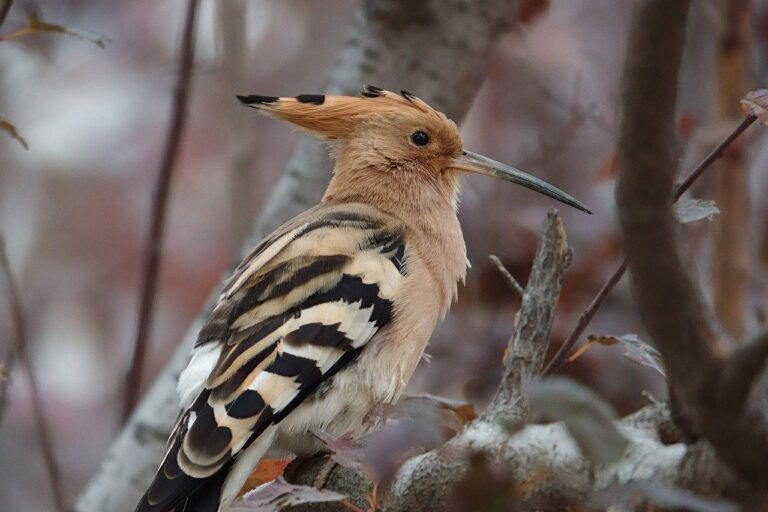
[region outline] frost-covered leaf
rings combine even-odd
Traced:
[[[742,108],[745,114],[756,116],[762,124],[768,126],[768,90],[764,89],[756,89],[758,90],[751,91],[740,101]]]
[[[675,216],[678,222],[685,224],[705,219],[712,220],[714,216],[720,213],[720,209],[716,206],[714,201],[689,198],[678,201],[675,206]]]
[[[0,130],[4,131],[11,137],[20,143],[24,148],[24,149],[28,149],[28,145],[26,140],[20,135],[15,125],[8,121],[4,119],[0,118]]]
[[[62,34],[92,43],[103,49],[110,40],[105,36],[90,32],[70,28],[63,25],[51,23],[42,20],[37,13],[31,13],[28,17],[28,25],[20,29],[4,34],[0,34],[0,41],[8,41],[32,34],[43,32],[52,32]]]
[[[279,512],[289,507],[304,504],[343,501],[347,496],[328,490],[320,490],[313,487],[291,484],[281,477],[250,491],[234,502],[229,511],[234,512]]]
[[[641,509],[642,504],[649,504],[666,509],[680,509],[695,512],[738,512],[738,508],[734,503],[728,500],[706,498],[680,488],[666,487],[650,481],[636,481],[621,485],[614,484],[601,491],[595,493],[590,501],[594,505],[602,508],[614,505],[621,505],[633,509]]]
[[[553,420],[562,421],[586,458],[597,464],[613,462],[621,457],[628,443],[627,439],[619,432],[614,424],[616,413],[607,403],[586,387],[570,379],[562,377],[552,377],[533,384],[529,390],[530,404],[532,411]]]
[[[661,356],[657,350],[644,342],[635,334],[630,333],[621,336],[605,335],[600,336],[592,335],[588,337],[587,344],[593,344],[597,343],[606,346],[620,344],[625,349],[624,356],[633,362],[648,367],[652,368],[660,373],[661,375],[666,377]]]

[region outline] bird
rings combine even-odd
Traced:
[[[522,185],[590,214],[589,208],[568,194],[531,174],[464,149],[456,123],[407,90],[397,93],[366,85],[360,95],[238,96],[240,102],[264,114],[286,122],[328,143],[335,162],[333,174],[320,203],[285,223],[255,247],[230,276],[198,336],[188,364],[179,377],[178,388],[182,408],[157,473],[135,510],[139,512],[222,512],[227,510],[262,457],[287,453],[307,456],[321,448],[311,431],[321,430],[336,435],[361,435],[369,428],[363,418],[375,407],[397,401],[421,359],[433,331],[453,303],[468,266],[465,243],[457,214],[460,176],[473,172]]]

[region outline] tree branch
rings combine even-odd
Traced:
[[[3,24],[13,4],[13,0],[2,0],[2,4],[0,4],[0,27]]]
[[[6,377],[9,378],[11,362],[18,358],[25,370],[30,392],[30,396],[35,424],[45,465],[47,471],[55,509],[59,512],[65,512],[66,508],[61,481],[61,474],[51,439],[50,428],[42,401],[40,387],[35,375],[28,348],[26,324],[18,292],[18,288],[10,268],[5,249],[4,239],[0,236],[0,272],[5,276],[7,292],[11,309],[13,329],[13,338],[12,347],[6,359]],[[2,402],[0,410],[1,415],[6,404],[7,382],[1,383],[2,388]]]
[[[134,348],[131,363],[125,379],[125,391],[122,415],[123,423],[135,406],[140,393],[143,370],[155,299],[165,224],[167,203],[186,118],[187,108],[194,57],[194,45],[195,28],[199,0],[189,0],[185,17],[179,60],[179,66],[175,88],[172,113],[152,201],[151,214],[151,223],[145,250],[144,275]]]
[[[548,345],[551,329],[563,279],[570,266],[572,253],[568,245],[561,219],[555,211],[551,210],[548,214],[541,231],[540,241],[534,260],[531,274],[524,292],[514,334],[509,341],[503,376],[497,392],[484,414],[489,420],[504,415],[518,417],[523,417],[527,410],[525,391],[528,383],[539,376]]]
[[[543,375],[550,375],[558,371],[570,356],[574,347],[589,324],[602,306],[612,290],[622,278],[627,269],[627,262],[626,257],[621,264],[612,274],[595,296],[592,301],[582,314],[573,330],[544,369]],[[710,152],[675,188],[674,201],[678,201],[700,176],[725,154],[726,149],[757,119],[754,115],[749,115]]]
[[[734,410],[733,404],[745,401],[744,397],[721,395],[720,389],[729,364],[738,359],[729,358],[730,347],[719,338],[697,284],[690,275],[690,264],[682,254],[670,205],[677,157],[673,142],[676,137],[674,121],[677,95],[677,81],[684,39],[685,23],[689,2],[685,0],[650,0],[642,4],[632,35],[625,72],[624,95],[620,144],[620,167],[617,196],[624,245],[641,313],[647,329],[662,354],[670,383],[701,433],[714,447],[718,454],[746,480],[761,489],[768,488],[768,475],[764,470],[764,461],[768,459],[768,427],[762,414],[748,402],[742,410]],[[738,385],[733,389],[746,390],[752,386]]]

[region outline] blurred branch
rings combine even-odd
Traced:
[[[560,216],[554,211],[550,211],[542,227],[540,241],[534,260],[532,270],[524,294],[514,333],[509,342],[503,376],[495,396],[484,413],[488,418],[508,416],[523,417],[527,411],[525,389],[528,383],[539,376],[548,345],[551,329],[563,279],[571,263],[572,252],[568,246],[566,236]]]
[[[449,4],[441,0],[427,0],[413,4],[388,0],[366,0],[358,10],[351,25],[347,42],[331,75],[326,93],[357,94],[363,84],[370,83],[397,90],[409,89],[454,119],[461,120],[469,108],[486,74],[490,51],[501,34],[508,28],[518,5],[518,0],[489,0],[478,2]],[[162,456],[166,441],[179,409],[176,385],[178,374],[188,361],[190,351],[207,310],[190,327],[173,356],[144,397],[111,447],[101,466],[78,499],[75,511],[120,512],[132,508],[151,480]],[[317,203],[329,180],[331,167],[325,147],[302,136],[297,144],[285,170],[251,232],[251,241],[243,246],[242,253],[248,252],[256,241],[293,216]],[[209,303],[217,297],[213,294]]]
[[[577,324],[544,369],[543,374],[550,375],[558,371],[563,364],[567,361],[574,347],[591,321],[602,306],[610,293],[623,276],[627,269],[627,262],[625,258],[620,266],[614,271],[581,315]],[[700,176],[716,161],[722,157],[729,146],[751,125],[758,119],[753,115],[747,115],[740,124],[713,149],[687,176],[684,180],[677,185],[673,196],[675,201],[679,200]]]
[[[13,0],[2,0],[2,4],[0,4],[0,27],[3,24],[13,4]]]
[[[747,334],[749,323],[750,236],[750,187],[747,163],[743,151],[730,151],[718,165],[721,171],[714,176],[714,199],[722,213],[714,219],[712,233],[712,252],[710,264],[710,278],[712,293],[712,307],[719,322],[735,340],[742,340]],[[718,0],[721,22],[717,25],[717,66],[719,118],[725,123],[741,116],[740,100],[745,90],[751,89],[751,49],[750,44],[753,19],[749,0]]]
[[[566,362],[571,354],[572,350],[588,325],[602,306],[610,293],[623,276],[627,268],[626,258],[620,266],[616,269],[608,280],[601,288],[591,302],[581,315],[577,324],[566,339],[561,345],[555,355],[547,364],[542,373],[545,376],[553,374]]]
[[[573,80],[573,90],[569,98],[564,99],[560,93],[552,89],[536,70],[531,63],[525,62],[522,67],[526,70],[537,91],[552,105],[557,107],[572,119],[583,119],[589,121],[600,130],[607,134],[612,135],[615,133],[614,121],[603,118],[597,111],[597,104],[591,103],[584,105],[581,102],[579,92],[579,84],[578,77]]]
[[[40,387],[34,372],[28,348],[28,344],[26,324],[19,297],[18,288],[12,273],[5,249],[4,239],[0,236],[0,271],[5,277],[7,294],[11,308],[13,331],[13,342],[5,362],[8,375],[14,360],[18,358],[25,369],[30,393],[30,397],[35,423],[48,476],[55,508],[59,512],[66,512],[66,507],[62,490],[61,475],[51,440],[50,429],[42,401]],[[7,382],[1,383],[2,403],[0,407],[5,407],[6,403]],[[0,408],[0,415],[4,411]]]
[[[672,142],[676,137],[674,124],[679,72],[689,2],[685,0],[650,0],[643,3],[632,32],[625,73],[620,152],[620,167],[617,195],[623,240],[640,310],[646,327],[662,355],[670,384],[703,436],[712,444],[718,455],[758,490],[764,491],[768,486],[764,463],[768,458],[768,425],[762,412],[747,397],[768,351],[761,344],[753,354],[759,361],[744,362],[751,358],[730,353],[730,347],[719,338],[697,284],[690,274],[690,263],[683,257],[670,204],[677,158]],[[747,371],[754,380],[723,387],[730,380],[725,376],[738,374]]]
[[[5,132],[12,138],[19,142],[26,151],[29,147],[26,140],[18,131],[15,125],[9,121],[3,118],[0,118],[0,130]]]
[[[735,350],[728,361],[724,366],[722,373],[722,382],[718,393],[722,396],[721,400],[728,403],[736,411],[740,411],[749,397],[752,387],[764,370],[768,356],[768,331],[764,331],[742,346]]]
[[[174,93],[173,109],[152,200],[151,215],[151,223],[145,250],[144,275],[136,336],[131,364],[126,376],[122,418],[124,422],[135,406],[140,392],[147,345],[155,299],[166,215],[166,209],[172,177],[180,147],[183,130],[186,119],[187,108],[194,57],[195,40],[195,26],[199,4],[199,0],[189,0],[186,11],[179,60],[179,66]]]
[[[222,83],[221,91],[226,91],[221,96],[221,108],[226,117],[226,135],[229,199],[234,248],[238,249],[251,231],[258,205],[254,199],[256,185],[254,164],[256,160],[255,147],[252,140],[253,132],[250,128],[252,119],[239,102],[232,100],[236,93],[243,93],[246,56],[246,38],[247,0],[230,0],[217,3],[217,39],[220,45],[221,62],[219,72]]]

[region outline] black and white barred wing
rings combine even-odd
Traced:
[[[347,206],[343,209],[323,208],[308,212],[268,239],[243,262],[229,282],[199,338],[190,363],[180,378],[179,387],[185,412],[179,420],[159,472],[137,510],[169,510],[202,485],[227,472],[243,452],[271,426],[277,424],[324,381],[355,358],[374,335],[391,319],[393,299],[402,278],[405,244],[402,230],[368,209]]]

